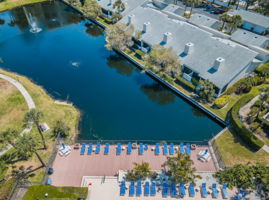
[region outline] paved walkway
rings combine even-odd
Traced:
[[[21,83],[20,83],[16,80],[10,77],[3,74],[0,74],[0,78],[1,78],[7,81],[12,84],[20,91],[24,98],[28,106],[29,110],[34,109],[36,108],[35,104],[32,98],[28,92]],[[0,156],[6,153],[8,150],[12,148],[12,146],[11,145],[7,145],[4,149],[5,150],[0,151]],[[21,134],[22,135],[29,132],[32,128],[32,126],[29,128],[27,128],[22,131]]]

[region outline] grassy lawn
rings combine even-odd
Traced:
[[[38,86],[25,77],[12,73],[1,70],[0,69],[0,73],[7,75],[19,81],[26,89],[32,97],[36,105],[37,109],[43,112],[44,116],[40,123],[46,122],[51,129],[44,134],[48,147],[47,151],[41,150],[39,152],[44,161],[47,162],[49,159],[55,142],[52,136],[52,130],[57,120],[61,120],[65,122],[71,129],[70,134],[71,132],[70,138],[74,138],[77,133],[77,129],[79,117],[79,113],[77,109],[72,106],[61,105],[55,104],[53,99],[39,86]],[[39,160],[34,156],[27,161],[18,161],[15,165],[19,166],[23,165],[27,167],[29,166],[33,166],[33,168],[40,166]],[[34,182],[41,182],[44,174],[44,169],[42,169],[35,172],[35,176],[30,180]],[[30,134],[36,135],[38,140],[40,140],[40,137],[36,128],[34,127]],[[8,154],[12,154],[12,150],[6,153]]]
[[[249,162],[261,162],[266,164],[269,165],[269,154],[263,150],[262,149],[257,152],[253,152],[249,150],[246,146],[239,141],[237,137],[236,137],[228,130],[225,132],[220,136],[215,141],[224,162],[227,166],[233,166],[233,165],[242,163],[243,164]]]
[[[0,183],[0,200],[4,200],[8,199],[9,194],[12,190],[15,183],[13,180],[8,180],[8,181]]]
[[[30,187],[24,196],[22,200],[28,200],[45,199],[45,195],[47,192],[48,196],[47,199],[57,198],[60,199],[70,199],[68,200],[82,198],[87,198],[88,189],[87,188],[71,187],[59,187],[44,185],[35,185]]]
[[[0,79],[0,92],[1,90],[0,97],[0,132],[4,131],[10,128],[14,129],[20,132],[24,129],[22,127],[23,125],[23,121],[24,115],[28,110],[28,108],[24,98],[21,94],[17,88],[7,81],[2,79]],[[0,144],[0,149],[3,145],[5,144]]]
[[[5,10],[10,10],[17,7],[29,4],[36,3],[44,1],[47,1],[45,0],[5,0],[1,2],[0,3],[0,12],[7,11]]]

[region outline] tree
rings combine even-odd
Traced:
[[[55,125],[52,132],[53,132],[53,135],[56,139],[58,137],[65,138],[69,135],[70,129],[71,128],[67,126],[63,121],[59,120],[57,120]]]
[[[33,176],[35,175],[32,173],[31,172],[32,166],[25,168],[24,166],[20,166],[18,169],[17,166],[12,166],[11,177],[15,180],[17,184],[24,184],[29,182],[29,180],[28,179]]]
[[[19,135],[18,131],[13,129],[8,129],[6,130],[0,134],[0,143],[4,143],[6,142],[12,146],[12,147],[16,148],[16,146],[14,140],[17,139],[17,138]]]
[[[81,8],[81,4],[82,5],[80,0],[69,0],[68,2],[73,6],[77,8]]]
[[[100,5],[96,2],[98,1],[92,0],[85,0],[84,4],[82,8],[82,12],[83,11],[85,16],[88,18],[95,19],[102,14],[102,11]]]
[[[246,0],[246,8],[244,9],[248,10],[249,6],[255,5],[253,4],[258,0]]]
[[[225,23],[230,23],[231,21],[231,16],[229,14],[225,13],[221,14],[219,18],[221,22],[222,21],[223,22],[221,28],[221,30],[223,30],[225,26]]]
[[[201,86],[197,87],[197,91],[199,96],[202,100],[204,100],[208,102],[212,102],[214,99],[215,91],[215,87],[213,83],[208,80],[202,80],[200,81],[200,85]]]
[[[242,22],[242,17],[239,15],[235,15],[231,17],[231,21],[227,23],[227,25],[230,29],[230,31],[231,33],[238,28],[239,24],[240,26]]]
[[[30,111],[25,114],[24,119],[26,122],[30,123],[34,123],[37,128],[43,143],[44,149],[48,149],[47,148],[44,136],[41,129],[40,128],[39,123],[41,119],[42,117],[43,119],[43,113],[40,111],[36,109],[31,109]]]
[[[121,51],[126,49],[127,48],[132,46],[133,44],[132,37],[134,32],[134,28],[133,25],[127,26],[125,24],[121,24],[122,23],[118,24],[110,25],[106,28],[106,39],[107,45],[106,43],[106,48],[110,50],[114,49],[121,50]]]
[[[122,15],[120,13],[116,12],[115,14],[114,12],[111,18],[112,22],[115,23],[121,19],[122,19]]]
[[[143,179],[144,179],[151,176],[152,174],[151,169],[149,165],[149,163],[142,161],[142,163],[141,164],[137,163],[132,163],[134,164],[134,168],[133,169],[128,171],[125,178],[130,181],[137,181]]]
[[[29,134],[28,134],[20,137],[16,143],[16,145],[18,148],[16,150],[19,156],[22,158],[27,160],[28,159],[34,154],[35,154],[40,162],[41,162],[42,166],[46,166],[44,162],[40,156],[37,151],[38,149],[38,145],[35,138]]]
[[[259,98],[261,101],[261,103],[258,110],[256,117],[257,120],[262,110],[262,107],[263,109],[265,103],[268,102],[269,98],[269,87],[265,87],[267,88],[262,88],[260,89],[261,93],[259,97]]]
[[[180,62],[178,56],[174,50],[170,47],[171,48],[165,48],[164,46],[158,45],[154,45],[152,48],[152,49],[149,54],[146,54],[143,58],[145,65],[154,71],[165,72],[170,73],[172,77],[173,77],[177,76],[180,72]]]
[[[193,7],[198,6],[202,4],[202,0],[188,0],[191,5],[190,16],[192,13],[192,11]]]
[[[258,0],[258,3],[259,7],[258,11],[265,15],[269,15],[269,1],[267,0]]]
[[[135,33],[135,39],[140,40],[142,36],[142,31],[140,30],[136,30]]]
[[[175,183],[183,182],[186,183],[194,183],[194,179],[197,178],[199,178],[199,176],[197,176],[193,173],[197,170],[191,166],[193,163],[193,161],[191,160],[189,155],[178,153],[176,157],[167,157],[167,159],[163,165],[165,171],[169,178],[169,180]]]
[[[116,9],[118,11],[116,12],[121,12],[125,10],[125,6],[123,2],[121,1],[123,0],[116,0],[113,5],[113,9]]]

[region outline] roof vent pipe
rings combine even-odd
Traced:
[[[221,69],[224,65],[225,61],[225,59],[221,57],[218,57],[214,62],[213,70],[214,68],[217,72],[219,69],[220,67]]]
[[[190,42],[189,41],[186,45],[185,43],[184,53],[187,55],[191,54],[193,52],[194,48],[194,44]]]
[[[128,25],[132,24],[135,16],[134,14],[130,14],[132,15],[128,15]]]
[[[172,33],[168,32],[165,32],[163,36],[163,41],[164,43],[168,43],[172,38]]]
[[[150,22],[146,22],[143,24],[143,28],[142,32],[145,33],[148,31],[150,24]]]

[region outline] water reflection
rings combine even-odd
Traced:
[[[194,107],[192,107],[192,112],[194,116],[199,117],[206,117],[206,116],[201,110]]]
[[[140,90],[144,92],[143,93],[147,95],[149,99],[155,102],[160,105],[170,104],[174,102],[176,96],[168,90],[159,84],[157,83],[151,83],[153,84],[148,84],[141,86]]]
[[[116,54],[112,54],[114,55],[110,55],[107,59],[107,63],[109,67],[110,66],[112,68],[116,69],[117,73],[125,75],[131,75],[133,73],[134,67],[133,65],[125,61],[127,60],[123,58],[123,57]]]
[[[0,25],[4,25],[5,24],[5,20],[1,19],[0,20]]]
[[[94,37],[102,36],[103,34],[103,29],[96,25],[97,24],[90,23],[86,23],[85,26],[87,27],[86,32],[88,34]]]

